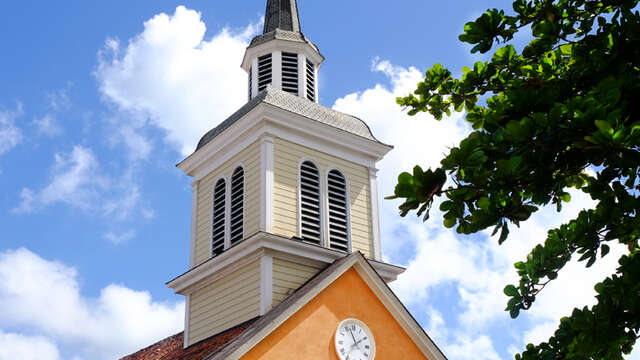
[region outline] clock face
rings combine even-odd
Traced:
[[[372,332],[369,329],[362,321],[355,319],[345,319],[339,326],[335,334],[335,344],[336,352],[341,360],[370,360],[375,358],[375,343]]]

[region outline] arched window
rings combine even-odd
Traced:
[[[349,251],[347,192],[346,180],[342,173],[337,170],[331,170],[328,174],[327,188],[329,211],[329,244],[330,248],[343,251]]]
[[[220,179],[216,184],[213,191],[212,226],[212,256],[214,257],[220,254],[224,251],[225,239],[226,208],[226,183],[225,179]]]
[[[233,173],[231,180],[231,192],[230,231],[230,238],[231,246],[243,239],[243,235],[244,225],[243,221],[244,213],[244,193],[245,189],[244,178],[244,171],[243,167],[238,167]]]
[[[304,161],[300,167],[300,226],[302,239],[319,244],[321,243],[321,220],[320,179],[318,168],[311,161]]]

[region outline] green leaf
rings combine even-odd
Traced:
[[[491,204],[490,200],[486,197],[482,197],[477,201],[477,205],[480,209],[484,210],[488,210]]]
[[[454,218],[445,218],[443,222],[443,223],[446,228],[451,228],[455,226],[456,224],[456,219]]]
[[[504,289],[504,294],[510,297],[518,296],[519,294],[518,290],[517,289],[514,285],[507,285]]]

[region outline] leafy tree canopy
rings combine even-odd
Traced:
[[[426,220],[435,197],[445,197],[440,206],[446,226],[466,235],[493,227],[501,243],[508,239],[510,226],[525,221],[542,206],[553,204],[561,212],[563,203],[570,202],[569,188],[579,189],[589,195],[597,204],[594,209],[584,210],[572,221],[549,231],[543,245],[536,246],[524,260],[514,265],[520,278],[519,284],[506,286],[504,292],[510,298],[506,309],[514,318],[531,307],[545,285],[557,278],[559,272],[573,257],[586,262],[587,268],[609,253],[611,242],[623,243],[629,250],[619,260],[617,272],[596,285],[597,305],[576,310],[562,320],[554,335],[545,343],[527,346],[515,359],[620,359],[631,351],[640,333],[640,222],[636,216],[640,208],[640,15],[637,10],[638,0],[515,0],[512,16],[494,8],[466,25],[460,40],[474,45],[472,52],[484,53],[501,44],[489,62],[476,62],[472,68],[464,67],[461,79],[454,78],[449,70],[438,64],[429,69],[413,94],[397,100],[411,115],[428,111],[438,120],[454,111],[466,111],[466,119],[475,130],[441,161],[441,167],[424,171],[417,165],[412,172],[400,174],[393,198],[405,199],[400,209],[402,217],[414,210]],[[531,31],[532,39],[520,54],[511,44],[518,31]]]

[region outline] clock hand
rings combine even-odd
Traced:
[[[349,332],[350,333],[354,343],[352,346],[352,347],[355,346],[358,348],[359,351],[358,342],[356,342],[355,338],[352,331],[349,329],[348,328]]]

